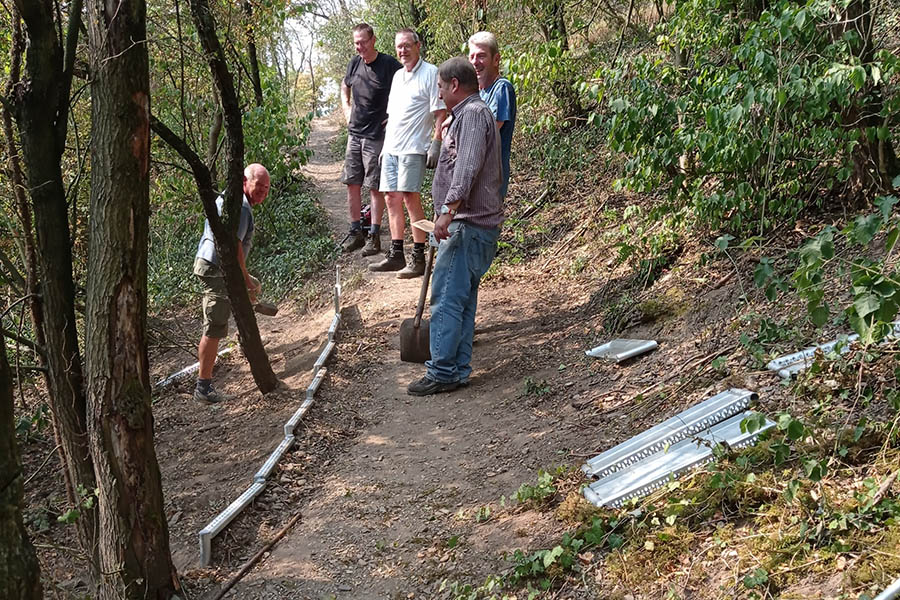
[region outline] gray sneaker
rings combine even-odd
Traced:
[[[365,256],[372,256],[377,254],[381,252],[381,240],[379,235],[369,234],[366,239],[366,243],[361,255]]]
[[[209,404],[216,404],[230,399],[232,397],[216,391],[211,385],[207,393],[203,393],[200,389],[195,387],[193,394],[195,400]]]

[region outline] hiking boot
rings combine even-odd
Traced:
[[[459,382],[444,383],[433,380],[426,376],[408,385],[407,391],[409,395],[418,396],[424,396],[453,391],[459,387]]]
[[[381,252],[381,240],[379,234],[369,234],[366,239],[365,247],[362,252],[362,256],[372,256]]]
[[[343,242],[342,251],[346,253],[352,252],[364,246],[366,239],[366,233],[361,229],[352,229],[349,234],[347,239]]]
[[[426,264],[424,252],[418,252],[414,251],[411,256],[411,260],[406,267],[401,270],[397,273],[397,278],[402,279],[406,279],[420,277],[424,275]]]
[[[231,397],[216,391],[211,385],[206,393],[195,387],[193,394],[195,400],[209,404],[214,404],[222,402],[231,398]]]
[[[402,251],[391,249],[387,254],[384,260],[369,265],[369,271],[376,272],[400,271],[406,267],[406,260]]]

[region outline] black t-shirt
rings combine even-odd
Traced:
[[[358,54],[349,62],[344,82],[352,91],[352,108],[350,122],[348,128],[349,132],[357,136],[375,140],[382,139],[386,133],[383,123],[387,117],[387,103],[394,73],[403,66],[394,58],[379,52],[374,60],[367,64]]]

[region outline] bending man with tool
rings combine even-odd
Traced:
[[[219,264],[213,233],[207,219],[196,255],[193,272],[200,279],[203,291],[203,332],[198,348],[199,370],[193,397],[198,401],[214,403],[227,399],[224,395],[216,391],[212,385],[212,373],[218,350],[219,340],[227,335],[231,307],[225,285],[224,276]],[[254,163],[245,168],[243,178],[243,201],[237,233],[237,257],[249,294],[251,303],[256,304],[260,288],[260,282],[249,274],[246,267],[246,257],[251,249],[254,225],[251,207],[260,204],[267,197],[270,186],[270,175],[262,164]],[[222,215],[224,198],[220,196],[216,201],[218,213]]]
[[[450,113],[444,128],[443,143],[432,186],[433,199],[436,218],[434,234],[440,243],[433,273],[431,304],[430,343],[431,358],[426,364],[425,377],[408,385],[408,394],[419,396],[451,391],[467,384],[472,370],[470,365],[479,282],[490,266],[496,253],[500,226],[503,220],[503,209],[500,191],[502,181],[500,140],[494,115],[481,98],[475,69],[465,58],[455,57],[439,66],[438,83],[441,95]]]

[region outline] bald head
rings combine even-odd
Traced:
[[[268,171],[262,164],[254,163],[247,166],[244,171],[243,184],[243,190],[249,201],[252,207],[264,201],[268,194],[270,186],[270,176]]]

